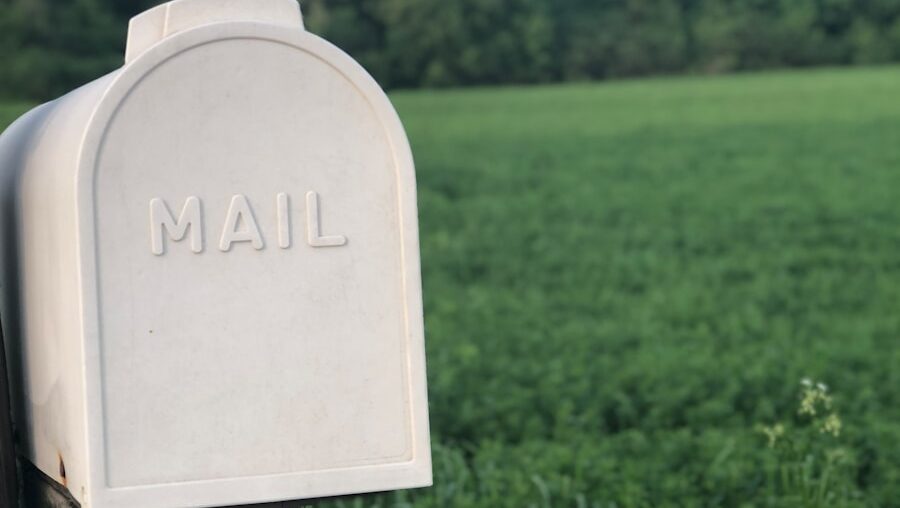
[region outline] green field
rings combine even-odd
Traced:
[[[407,127],[417,157],[435,486],[430,489],[339,502],[345,506],[504,507],[809,506],[899,506],[900,496],[900,68],[885,68],[669,79],[545,87],[397,93],[392,96]],[[823,502],[803,504],[779,483],[780,461],[756,427],[782,421],[790,433],[806,424],[797,411],[800,380],[806,376],[827,383],[844,424],[839,438],[822,435],[813,450],[846,449],[845,467],[834,470]],[[11,119],[21,108],[0,106],[0,122]],[[822,476],[814,456],[808,466],[811,478]]]

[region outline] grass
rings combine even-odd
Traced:
[[[819,506],[895,506],[900,497],[900,162],[900,68],[754,74],[713,78],[676,78],[602,84],[393,94],[417,156],[435,478],[434,488],[336,501],[342,506],[505,507],[793,506],[771,474],[778,468],[757,427],[778,422],[799,426],[798,391],[805,376],[826,382],[840,410],[844,428],[835,442],[853,457],[840,485]],[[10,120],[21,108],[0,106],[0,120]]]

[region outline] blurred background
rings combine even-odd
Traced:
[[[327,38],[355,57],[387,88],[407,128],[417,160],[435,482],[429,489],[331,501],[334,506],[511,507],[571,506],[581,508],[705,506],[838,507],[900,507],[900,66],[900,0],[309,0],[302,2],[309,30]],[[1,0],[0,18],[0,129],[38,102],[56,97],[121,65],[128,18],[158,2],[117,0]]]
[[[896,0],[556,0],[302,0],[309,28],[335,43],[356,57],[386,88],[404,88],[560,82],[668,74],[711,74],[772,68],[884,63],[900,59],[900,3]],[[0,94],[13,98],[49,99],[120,65],[128,18],[160,2],[152,0],[2,0],[0,11],[0,56],[7,66],[0,78]]]

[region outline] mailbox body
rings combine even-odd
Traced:
[[[289,19],[248,18],[239,10],[218,18],[205,18],[218,4],[234,7],[235,1],[182,0],[147,13],[130,35],[128,62],[122,69],[25,115],[0,137],[0,164],[4,181],[3,207],[15,217],[3,222],[3,311],[13,369],[16,422],[24,437],[23,452],[39,469],[65,486],[85,508],[218,506],[318,497],[430,485],[431,477],[414,169],[409,146],[398,117],[380,88],[351,58]],[[193,18],[171,10],[171,5],[194,9]],[[153,35],[158,24],[179,30]],[[285,12],[285,1],[265,0]]]

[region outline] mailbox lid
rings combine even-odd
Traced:
[[[88,129],[77,181],[83,281],[85,341],[88,419],[95,506],[183,506],[232,504],[324,496],[427,485],[431,482],[414,174],[408,143],[394,111],[376,84],[357,64],[333,46],[301,30],[268,24],[231,22],[186,29],[159,42],[126,66],[106,95]]]

